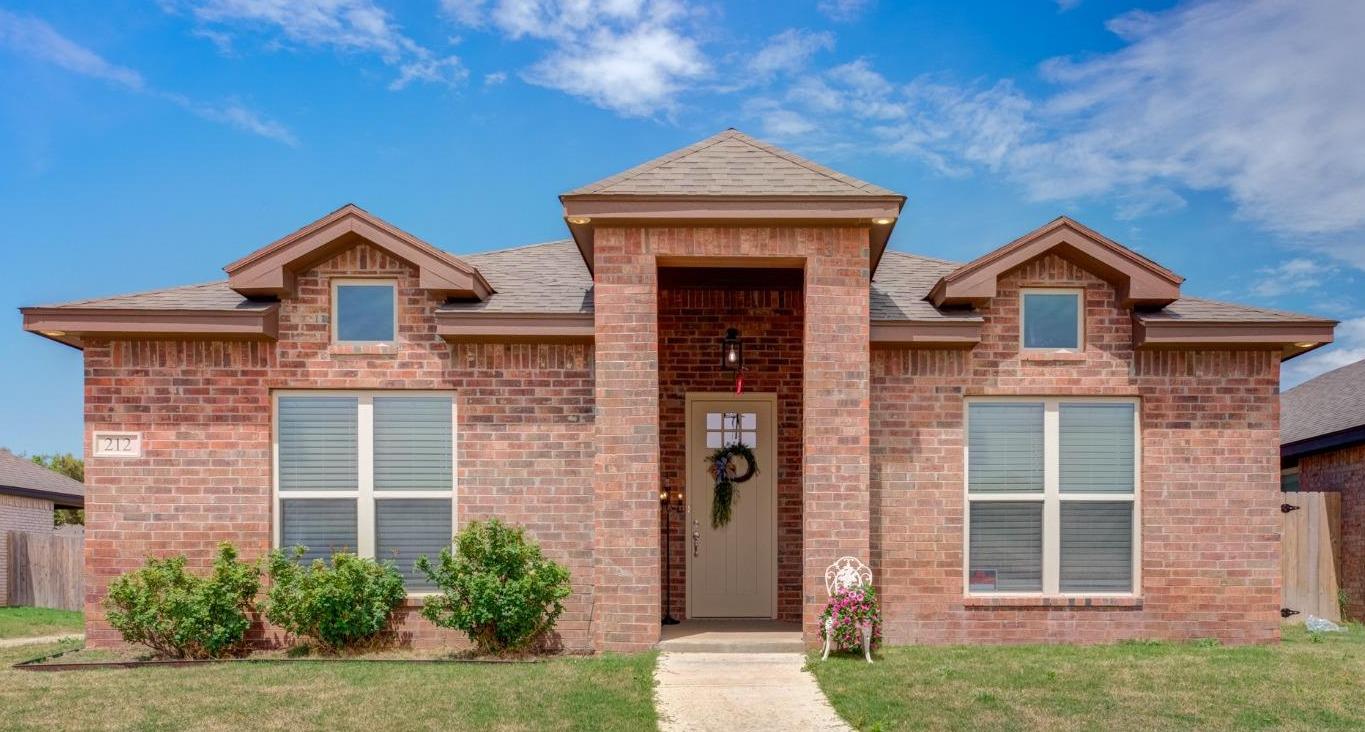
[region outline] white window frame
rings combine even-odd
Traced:
[[[962,578],[964,595],[971,597],[1064,598],[1136,598],[1141,596],[1142,511],[1141,507],[1142,473],[1141,408],[1140,399],[1129,397],[973,397],[963,400],[963,557]],[[1015,403],[1044,404],[1044,488],[1043,492],[971,493],[969,467],[970,404]],[[1133,494],[1060,492],[1060,405],[1077,403],[1100,404],[1130,404],[1134,406],[1134,489]],[[1042,590],[1037,592],[1006,592],[972,591],[970,581],[970,511],[973,502],[1037,502],[1043,505],[1043,523]],[[1071,502],[1132,502],[1132,590],[1125,592],[1090,591],[1065,593],[1060,590],[1060,503]]]
[[[332,342],[336,344],[361,346],[372,345],[395,345],[398,339],[399,308],[397,280],[392,278],[333,278],[330,282],[330,332]],[[339,302],[338,291],[340,286],[353,286],[390,287],[393,298],[393,322],[392,326],[393,340],[342,340],[339,335]]]
[[[1078,353],[1083,351],[1086,345],[1085,332],[1086,311],[1085,288],[1056,288],[1026,287],[1020,289],[1018,305],[1019,309],[1019,346],[1022,351],[1037,353]],[[1030,294],[1049,295],[1073,295],[1077,300],[1076,347],[1066,348],[1032,347],[1025,346],[1025,335],[1027,314],[1025,296]]]
[[[272,391],[272,546],[281,549],[282,517],[282,501],[292,499],[355,499],[357,503],[357,556],[375,558],[377,537],[376,502],[391,499],[450,499],[452,533],[458,530],[458,440],[457,401],[455,392],[431,390],[289,390]],[[358,489],[353,491],[281,490],[279,486],[279,401],[280,397],[357,397],[357,429]],[[450,491],[376,491],[374,487],[374,420],[373,401],[375,397],[441,397],[451,399],[452,484]],[[437,593],[430,591],[408,592],[409,597],[422,597]]]

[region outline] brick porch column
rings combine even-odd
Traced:
[[[660,484],[659,443],[657,303],[657,271],[653,255],[646,252],[641,229],[600,228],[596,231],[595,248],[596,457],[594,462],[595,536],[595,589],[592,639],[597,650],[634,651],[648,648],[658,641],[660,630],[660,588],[658,492]]]
[[[809,646],[819,642],[818,617],[828,598],[822,575],[829,564],[845,554],[870,564],[869,316],[868,231],[862,228],[836,228],[827,241],[822,241],[810,251],[806,265],[803,412],[803,636]]]

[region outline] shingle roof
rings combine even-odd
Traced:
[[[8,450],[0,448],[0,493],[13,493],[51,499],[61,505],[83,506],[85,491],[82,483],[38,465],[27,459],[14,455]]]
[[[1281,444],[1285,445],[1365,425],[1365,359],[1323,374],[1286,391],[1281,396]]]
[[[745,196],[790,195],[834,196],[900,196],[895,192],[837,172],[789,152],[750,137],[733,128],[716,135],[594,183],[569,191],[565,196],[622,194],[629,195]]]
[[[85,299],[44,306],[62,308],[137,309],[158,310],[226,310],[255,309],[269,307],[269,303],[249,300],[230,288],[227,280],[148,291],[102,298]]]
[[[1323,318],[1296,313],[1212,300],[1191,296],[1182,295],[1180,299],[1157,311],[1140,313],[1142,320],[1179,320],[1193,322],[1244,322],[1248,321],[1263,322],[1323,321]]]
[[[450,303],[441,308],[448,311],[526,313],[593,313],[593,281],[573,240],[566,239],[466,256],[464,260],[479,269],[495,290],[495,294],[484,302]]]
[[[959,267],[959,263],[896,251],[887,250],[872,280],[870,310],[872,320],[921,320],[950,319],[980,321],[980,316],[970,310],[940,310],[926,300],[929,292],[940,278]]]

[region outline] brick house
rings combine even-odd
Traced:
[[[56,508],[79,509],[84,506],[84,487],[81,482],[36,464],[26,458],[14,455],[9,449],[0,448],[0,607],[11,604],[12,599],[9,584],[10,562],[8,532],[49,533],[54,531],[54,513]]]
[[[1365,619],[1365,361],[1359,361],[1323,374],[1286,391],[1282,396],[1281,453],[1282,485],[1285,491],[1340,493],[1340,555],[1337,559],[1340,587],[1346,594],[1346,616],[1353,619]]]
[[[574,592],[558,628],[567,647],[641,650],[660,639],[660,618],[752,617],[800,623],[807,643],[817,642],[826,566],[846,554],[870,564],[882,595],[889,643],[1090,642],[1137,637],[1274,641],[1279,630],[1278,383],[1280,361],[1331,341],[1333,321],[1182,296],[1179,275],[1065,217],[962,265],[885,248],[906,198],[730,130],[561,197],[570,239],[456,258],[350,204],[226,267],[227,281],[23,310],[25,328],[84,350],[86,380],[88,637],[93,645],[116,643],[97,604],[109,579],[153,553],[182,552],[203,563],[219,540],[235,541],[250,557],[278,544],[351,548],[410,567],[415,555],[434,552],[460,524],[492,515],[522,524],[572,573]],[[730,524],[713,528],[708,452],[738,441],[753,447],[759,472],[740,488]],[[410,611],[403,624],[418,643],[445,639]]]

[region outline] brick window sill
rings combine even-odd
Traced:
[[[385,356],[396,357],[399,353],[396,345],[389,344],[343,345],[332,344],[328,349],[328,354],[332,356]]]
[[[1081,363],[1087,360],[1085,353],[1068,351],[1057,352],[1045,351],[1020,351],[1020,360],[1026,362],[1059,363]]]
[[[1144,600],[1140,597],[1004,597],[968,596],[962,600],[965,608],[1055,608],[1066,609],[1111,608],[1142,609]]]

